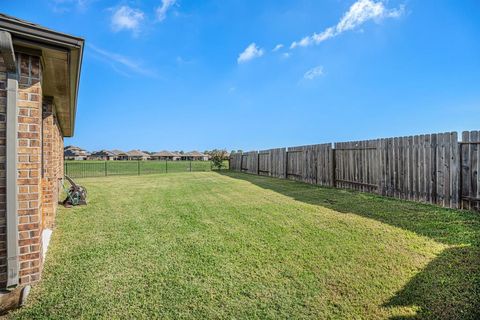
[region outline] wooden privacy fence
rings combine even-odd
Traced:
[[[460,189],[461,207],[469,209],[475,209],[480,211],[480,131],[472,131],[470,132],[463,132],[462,137],[462,141],[460,144],[460,161],[462,170],[460,172],[460,178],[461,182],[459,186]]]
[[[420,202],[431,203],[447,207],[480,210],[480,131],[472,131],[462,133],[462,142],[458,141],[457,132],[431,134],[361,141],[345,142],[330,144],[323,144],[265,150],[242,153],[232,153],[230,159],[230,170],[287,179],[325,186],[351,189]]]

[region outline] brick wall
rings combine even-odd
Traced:
[[[43,198],[43,227],[52,229],[54,225],[55,214],[59,198],[59,181],[63,176],[63,138],[57,120],[55,116],[53,100],[48,98],[43,101],[43,162],[42,188]]]
[[[7,92],[6,88],[7,86],[7,75],[2,56],[0,59],[0,288],[4,288],[6,286],[7,278],[7,262],[6,223],[6,122]]]
[[[20,279],[19,284],[23,285],[38,280],[41,272],[42,246],[41,236],[42,230],[42,190],[41,186],[42,152],[42,101],[41,70],[39,57],[18,54],[19,87],[17,104],[18,114],[18,203],[19,255],[20,266],[19,275]]]
[[[17,103],[18,126],[17,155],[18,162],[17,183],[19,250],[20,257],[19,284],[24,285],[39,280],[43,263],[42,233],[43,229],[53,227],[60,189],[59,178],[63,178],[63,137],[55,113],[54,101],[42,98],[42,78],[40,58],[23,54],[16,54],[19,75]],[[6,210],[6,141],[7,73],[2,59],[0,56],[0,289],[5,288],[7,279]]]

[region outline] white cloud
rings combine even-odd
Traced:
[[[132,73],[138,74],[151,77],[156,77],[156,74],[150,69],[143,66],[139,63],[137,59],[128,58],[122,55],[99,48],[89,43],[88,47],[102,60],[108,63],[114,70],[123,75],[128,76]]]
[[[50,0],[49,4],[55,13],[64,13],[69,12],[75,10],[81,12],[85,12],[91,4],[98,0]]]
[[[133,31],[135,33],[139,32],[141,22],[144,20],[144,13],[140,10],[131,8],[128,6],[122,6],[115,10],[112,16],[111,24],[114,31],[120,31],[124,29]]]
[[[313,35],[305,37],[299,41],[293,42],[290,47],[292,49],[300,46],[303,47],[315,44],[318,44],[326,40],[337,36],[346,31],[352,30],[370,20],[377,22],[387,18],[398,18],[404,13],[404,5],[396,9],[390,9],[386,8],[381,0],[378,1],[374,0],[357,0],[343,16],[339,22],[334,26],[326,29],[320,33],[314,33]]]
[[[304,74],[304,78],[308,80],[312,80],[320,76],[324,75],[323,66],[318,66],[309,70]]]
[[[157,8],[156,11],[156,16],[158,21],[162,21],[166,18],[166,14],[169,9],[176,3],[176,0],[162,0],[162,5]]]
[[[237,60],[238,63],[242,63],[246,62],[255,58],[261,57],[264,53],[264,50],[258,47],[257,47],[255,43],[251,43],[239,56]]]
[[[282,44],[278,44],[271,50],[274,52],[275,52],[283,48],[285,46]]]

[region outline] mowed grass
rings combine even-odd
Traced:
[[[196,172],[145,176],[93,178],[80,181],[89,191],[89,206],[60,210],[41,283],[33,288],[27,306],[11,314],[12,319],[56,319],[83,318],[87,319],[218,318],[264,319],[272,318],[348,319],[405,318],[478,319],[480,312],[480,253],[479,249],[480,219],[478,214],[444,209],[354,192],[317,187],[296,182],[228,172]]]
[[[210,171],[214,169],[211,161],[172,161],[156,160],[134,161],[127,161],[123,160],[109,161],[83,160],[79,161],[65,161],[65,174],[73,178],[101,177],[115,175],[137,175],[180,172],[201,171]],[[225,161],[223,169],[228,168],[228,161]]]

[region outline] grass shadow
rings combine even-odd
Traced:
[[[480,272],[479,268],[480,256],[480,251],[478,247],[467,246],[469,247],[452,247],[445,250],[433,260],[419,273],[410,280],[407,285],[386,303],[383,307],[409,307],[414,306],[418,308],[416,316],[399,316],[392,319],[480,319]]]
[[[443,319],[480,319],[480,214],[478,213],[441,208],[436,206],[406,201],[353,191],[321,187],[293,181],[225,171],[218,171],[221,175],[243,180],[302,202],[329,208],[341,213],[352,213],[413,232],[450,246],[432,261],[401,290],[384,305],[384,307],[415,307],[419,311],[410,318]],[[404,319],[409,317],[400,316],[394,319]]]

